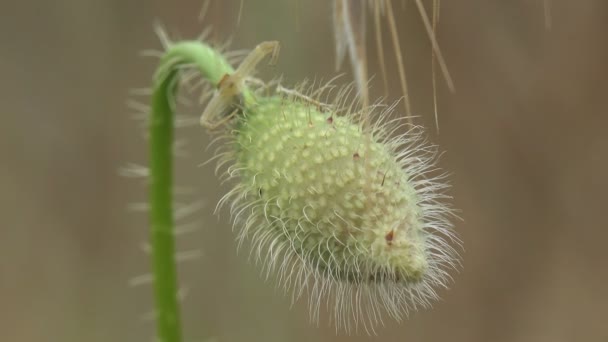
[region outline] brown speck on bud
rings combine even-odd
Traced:
[[[387,243],[388,246],[391,246],[394,238],[394,230],[390,230],[385,236],[385,239]]]
[[[358,161],[360,158],[360,156],[358,152],[355,152],[353,155],[353,160]]]

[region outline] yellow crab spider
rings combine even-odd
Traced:
[[[205,109],[200,119],[200,124],[204,127],[210,130],[214,130],[228,122],[236,113],[243,102],[253,101],[250,94],[246,93],[244,85],[245,80],[252,75],[256,67],[267,55],[271,55],[271,64],[275,64],[279,52],[280,46],[278,41],[267,41],[259,44],[249,53],[238,67],[234,73],[224,75],[217,85],[217,90]]]

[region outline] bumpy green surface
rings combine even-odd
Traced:
[[[321,112],[314,106],[273,97],[260,100],[259,105],[248,111],[239,126],[237,162],[243,184],[247,190],[252,216],[256,216],[257,223],[252,228],[255,237],[269,239],[266,230],[272,231],[271,238],[278,243],[288,244],[290,249],[311,265],[329,276],[342,280],[357,282],[379,281],[414,282],[421,280],[428,266],[425,248],[425,238],[415,191],[391,150],[384,144],[364,133],[359,125],[353,123],[352,118]]]

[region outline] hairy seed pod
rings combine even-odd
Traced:
[[[313,103],[274,96],[259,99],[258,103],[245,111],[235,125],[226,159],[233,162],[227,173],[231,177],[238,177],[238,184],[220,203],[229,203],[240,239],[252,239],[255,258],[262,262],[269,273],[277,273],[280,283],[287,288],[292,288],[294,300],[307,291],[313,320],[317,320],[320,306],[324,303],[334,312],[333,319],[338,328],[348,331],[361,327],[370,334],[385,314],[398,320],[406,316],[409,310],[428,305],[430,299],[436,298],[435,286],[445,286],[449,278],[447,270],[456,266],[456,252],[446,241],[454,238],[448,218],[451,211],[443,202],[445,185],[438,179],[428,179],[425,174],[434,167],[435,149],[423,143],[418,128],[392,138],[395,121],[378,124],[367,131],[357,124],[355,114],[338,115],[331,111],[325,111]]]

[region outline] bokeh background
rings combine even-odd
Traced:
[[[198,166],[213,155],[204,149],[210,139],[198,126],[179,131],[187,157],[179,159],[177,167],[180,201],[197,204],[198,210],[183,221],[197,229],[179,239],[180,251],[200,251],[200,258],[180,264],[182,283],[190,289],[183,304],[186,341],[337,341],[608,341],[608,272],[606,207],[608,190],[608,2],[601,0],[552,0],[553,29],[545,30],[542,0],[443,0],[438,36],[458,91],[453,95],[439,82],[440,133],[433,129],[430,47],[415,7],[408,1],[394,1],[417,120],[429,128],[430,139],[446,151],[440,165],[452,173],[454,203],[463,219],[455,227],[464,242],[464,266],[432,310],[417,312],[400,324],[388,320],[377,336],[340,336],[324,322],[318,327],[310,326],[304,300],[290,308],[290,300],[259,274],[259,267],[247,261],[246,249],[237,255],[227,213],[213,215],[214,206],[228,187],[219,185],[212,165]],[[119,170],[130,163],[146,164],[147,154],[141,123],[133,119],[128,89],[149,86],[156,60],[139,57],[140,50],[160,47],[152,26],[157,19],[176,37],[193,37],[209,25],[215,29],[211,39],[221,43],[232,37],[232,48],[250,48],[262,40],[278,39],[283,44],[278,66],[264,69],[263,76],[283,74],[286,86],[304,78],[328,78],[335,74],[329,1],[317,0],[246,0],[238,26],[239,0],[212,1],[205,21],[198,21],[202,0],[160,1],[129,0],[59,1],[1,1],[0,6],[0,96],[3,120],[0,126],[0,215],[0,340],[9,341],[152,341],[154,327],[148,317],[152,307],[150,286],[130,286],[130,279],[147,272],[149,262],[144,252],[147,218],[136,203],[146,200],[143,182],[120,176]],[[392,47],[385,38],[391,101],[400,96]],[[375,45],[370,36],[370,73],[378,73]],[[384,95],[379,77],[373,81],[373,96]]]

